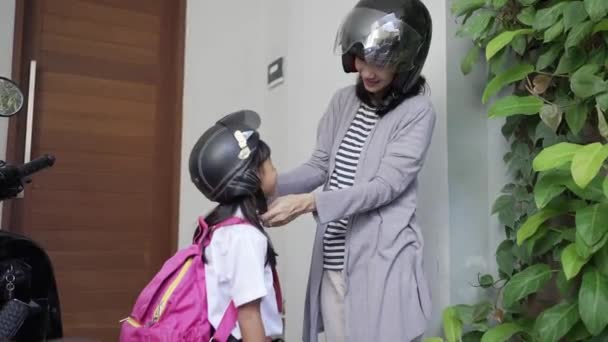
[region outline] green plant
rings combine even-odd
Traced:
[[[456,0],[451,11],[462,21],[457,36],[470,38],[474,44],[462,61],[461,70],[468,75],[483,55],[489,65],[489,79],[482,97],[483,104],[495,99],[489,108],[489,117],[507,117],[502,132],[512,147],[504,157],[513,181],[505,185],[493,208],[506,232],[506,239],[497,247],[496,256],[499,272],[497,281],[490,274],[480,277],[478,286],[494,289],[495,300],[474,305],[457,305],[446,309],[443,316],[445,337],[449,341],[564,341],[603,340],[608,338],[608,170],[606,162],[608,155],[608,126],[605,115],[608,108],[608,0]],[[513,89],[505,96],[499,96],[506,87]]]

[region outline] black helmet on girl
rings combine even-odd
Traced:
[[[396,75],[392,85],[403,93],[407,93],[410,88],[415,85],[418,80],[428,54],[432,33],[432,23],[429,11],[420,0],[360,0],[346,17],[337,34],[335,45],[335,52],[342,55],[342,64],[346,73],[356,72],[355,65],[355,56],[370,64],[380,67],[396,67]]]
[[[252,157],[257,151],[260,140],[257,130],[260,125],[260,117],[256,112],[249,110],[242,110],[225,116],[203,134],[196,143],[191,152],[189,160],[189,168],[191,179],[196,186],[209,200],[223,204],[230,203],[238,198],[252,196],[256,196],[260,186],[260,180],[257,174],[257,165],[252,165]]]

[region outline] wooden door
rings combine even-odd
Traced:
[[[5,210],[3,222],[5,228],[30,236],[46,248],[53,262],[59,288],[65,336],[93,337],[105,341],[117,341],[120,319],[128,315],[137,295],[175,248],[177,239],[177,226],[181,116],[181,99],[185,0],[17,0],[14,66],[15,77],[26,90],[28,86],[30,61],[37,62],[31,158],[47,153],[54,154],[58,158],[54,167],[35,176],[24,197],[10,202]],[[24,111],[10,124],[8,161],[22,161],[26,115]]]

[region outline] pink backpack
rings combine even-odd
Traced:
[[[199,220],[199,231],[192,245],[185,249],[179,251],[165,263],[158,273],[140,294],[129,317],[123,320],[120,335],[120,342],[146,341],[144,342],[211,341],[226,342],[237,323],[237,308],[231,303],[227,309],[219,325],[212,338],[211,334],[213,329],[208,319],[206,286],[205,279],[205,265],[202,260],[202,248],[209,245],[213,231],[222,227],[238,224],[247,223],[243,219],[232,217],[209,229],[202,216]],[[282,302],[280,288],[276,272],[273,267],[275,289],[279,311],[282,311]]]

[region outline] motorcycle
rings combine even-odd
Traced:
[[[51,262],[46,252],[35,242],[28,237],[0,230],[0,341],[40,341],[59,338],[63,336],[59,298]],[[29,162],[16,166],[0,160],[0,201],[15,198],[24,190],[24,186],[31,182],[31,176],[35,173],[52,166],[56,162],[53,155],[45,155]],[[25,102],[24,96],[18,85],[8,78],[0,77],[0,117],[10,117],[19,113]]]

